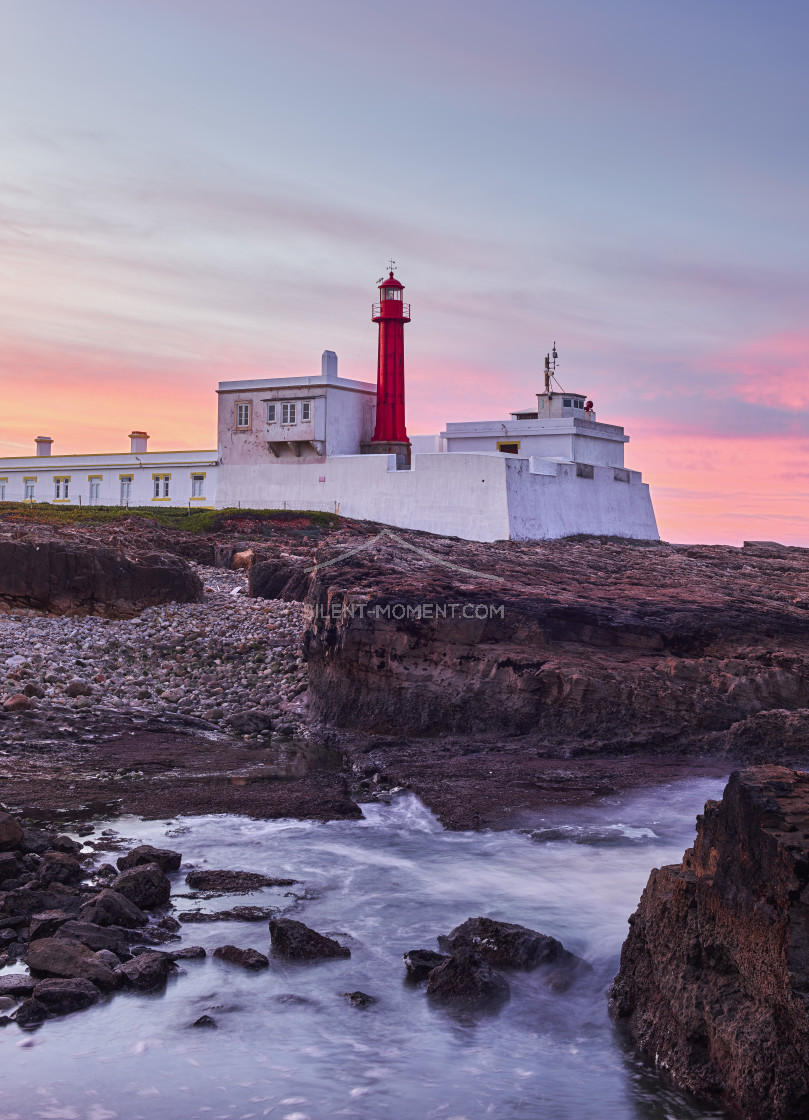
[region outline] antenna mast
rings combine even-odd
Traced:
[[[552,352],[545,357],[544,379],[545,383],[545,393],[550,395],[552,391],[551,384],[555,377],[558,360],[558,355],[556,347],[556,343],[554,340]]]

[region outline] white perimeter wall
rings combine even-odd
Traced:
[[[349,517],[473,540],[546,539],[582,533],[659,539],[649,492],[638,472],[620,471],[630,481],[616,480],[616,468],[592,466],[593,478],[578,476],[576,464],[557,463],[544,459],[520,459],[501,454],[414,454],[411,471],[395,471],[395,457],[375,455],[336,457],[321,466],[300,464],[296,467],[220,467],[218,504],[248,507],[328,510]]]

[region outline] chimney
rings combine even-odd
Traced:
[[[38,436],[35,439],[37,457],[47,457],[51,455],[51,446],[53,441],[50,437]]]
[[[327,349],[322,355],[322,376],[328,381],[332,381],[338,379],[338,358],[336,353]]]
[[[148,433],[141,431],[132,431],[129,436],[131,442],[130,453],[145,453],[148,449],[148,443],[149,437]]]

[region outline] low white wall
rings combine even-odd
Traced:
[[[473,540],[548,539],[581,533],[621,536],[638,539],[659,538],[648,489],[637,472],[619,472],[631,481],[615,481],[615,468],[592,466],[593,478],[579,477],[576,464],[554,463],[546,459],[519,459],[501,454],[414,454],[411,471],[396,471],[394,456],[349,456],[330,459],[322,466],[220,467],[218,504],[257,508],[280,508],[336,511],[344,516]]]
[[[547,460],[529,461],[511,458],[508,463],[507,488],[511,538],[521,540],[556,538],[580,534],[605,535],[647,540],[660,539],[648,485],[643,482],[639,472],[592,465],[592,478],[579,476],[575,463],[558,463],[553,474],[547,473]],[[629,482],[620,480],[628,476]]]
[[[220,467],[218,505],[248,507],[329,510],[351,518],[378,521],[389,525],[484,541],[508,537],[505,456],[455,455],[414,455],[411,471],[395,471],[395,456],[366,455],[331,458],[321,465]]]

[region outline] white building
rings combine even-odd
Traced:
[[[377,389],[373,384],[339,377],[335,353],[324,352],[320,376],[220,382],[217,450],[149,453],[146,433],[132,432],[129,454],[52,456],[50,438],[38,436],[35,456],[0,459],[0,501],[37,501],[70,504],[324,510],[354,518],[474,540],[547,539],[583,533],[643,539],[659,538],[649,491],[639,472],[624,468],[624,446],[629,440],[621,427],[597,422],[590,403],[580,394],[550,391],[537,395],[537,407],[511,413],[508,419],[450,424],[438,435],[412,437],[409,467],[393,454],[366,454],[375,423]]]

